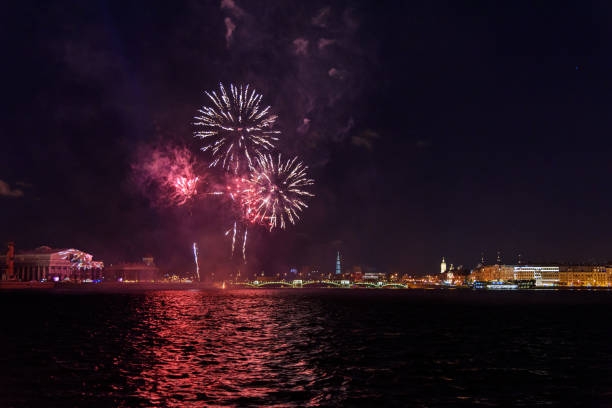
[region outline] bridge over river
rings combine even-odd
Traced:
[[[320,281],[304,281],[296,280],[291,282],[285,281],[255,281],[239,283],[232,283],[232,287],[255,288],[344,288],[348,289],[353,288],[398,289],[408,289],[411,287],[416,287],[416,285],[405,284],[392,282],[351,282],[326,280]]]

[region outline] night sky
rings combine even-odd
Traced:
[[[490,261],[500,249],[505,262],[514,263],[519,252],[529,261],[604,262],[611,259],[611,150],[612,6],[607,2],[404,2],[356,2],[219,0],[172,2],[18,2],[3,6],[0,40],[3,52],[0,169],[0,242],[15,240],[19,250],[45,245],[83,249],[108,264],[152,254],[163,268],[177,272],[191,270],[191,241],[199,241],[205,268],[228,269],[229,243],[223,236],[230,214],[215,200],[197,202],[190,216],[185,208],[154,207],[134,178],[132,169],[148,146],[170,143],[187,146],[203,161],[209,160],[193,136],[195,110],[207,102],[203,91],[216,89],[219,83],[248,83],[264,94],[264,101],[280,116],[277,126],[283,133],[278,149],[302,157],[316,182],[313,198],[300,223],[283,231],[252,230],[248,250],[248,270],[284,271],[289,266],[316,265],[326,272],[333,271],[336,249],[342,252],[346,267],[358,264],[413,274],[436,273],[442,256],[454,264],[476,265],[482,251]]]

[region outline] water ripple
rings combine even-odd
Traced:
[[[531,302],[523,296],[507,297],[502,301],[468,293],[356,291],[266,291],[166,291],[125,294],[31,293],[6,293],[0,300],[0,308],[15,311],[6,316],[0,355],[0,406],[149,406],[172,407],[235,406],[453,406],[556,405],[584,401],[583,405],[606,405],[612,392],[612,339],[610,327],[602,322],[612,301],[611,296],[586,300],[575,294],[571,308],[550,293]]]

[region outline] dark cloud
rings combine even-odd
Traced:
[[[353,135],[351,139],[351,143],[356,146],[365,148],[371,150],[373,147],[376,140],[380,138],[380,135],[376,132],[370,129],[367,129],[362,132],[358,134]]]
[[[234,0],[221,0],[220,8],[223,10],[227,10],[234,16],[238,18],[242,17],[245,15],[245,11],[240,7],[238,6]]]
[[[328,75],[332,78],[342,80],[344,80],[348,74],[348,72],[344,70],[338,69],[332,67],[328,72]]]
[[[298,38],[293,41],[294,50],[294,54],[296,55],[307,56],[308,54],[308,47],[309,41],[302,38]]]
[[[346,125],[340,128],[334,139],[337,141],[342,141],[344,140],[346,136],[353,128],[355,124],[354,118],[350,117],[347,121]]]
[[[312,16],[312,24],[323,28],[327,26],[330,18],[331,11],[331,7],[327,7],[321,8],[313,18]]]
[[[310,127],[310,119],[308,118],[304,118],[302,123],[299,125],[297,129],[296,129],[298,133],[303,134],[307,133]]]
[[[10,185],[6,182],[0,180],[0,196],[5,197],[9,197],[13,198],[22,197],[24,194],[23,190],[17,189],[11,189]]]
[[[329,46],[335,43],[336,42],[334,39],[320,38],[318,41],[318,46],[319,50],[323,50],[324,48]]]
[[[230,46],[231,39],[233,33],[236,28],[236,26],[231,19],[231,18],[227,17],[224,19],[226,30],[225,38],[226,40],[226,44],[229,49]]]

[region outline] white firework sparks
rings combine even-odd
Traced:
[[[239,227],[237,221],[234,221],[233,228],[231,228],[225,232],[225,237],[232,233],[232,237],[231,254],[230,258],[234,258],[233,257],[235,251],[236,239],[238,232]],[[244,232],[242,244],[242,256],[246,264],[246,250],[247,234],[247,230],[246,226],[243,227],[245,228]],[[240,239],[240,236],[237,238]]]
[[[224,169],[237,173],[253,165],[253,161],[259,156],[274,147],[274,142],[279,139],[275,136],[281,133],[272,129],[278,116],[270,114],[270,105],[264,108],[260,107],[262,96],[253,89],[249,89],[249,85],[239,86],[230,85],[230,94],[220,83],[220,94],[205,92],[214,105],[201,108],[194,124],[203,128],[195,132],[195,136],[204,140],[202,151],[210,151],[212,155],[211,167],[220,164]]]
[[[193,245],[193,251],[196,269],[197,280],[200,281],[199,263],[198,256],[198,248],[197,243],[194,242]]]
[[[245,228],[243,240],[243,246],[242,250],[243,254],[243,259],[245,262],[246,264],[246,251],[247,233],[247,229]]]
[[[308,207],[304,201],[304,197],[311,197],[315,195],[303,189],[314,184],[314,180],[308,178],[306,172],[308,168],[295,157],[284,162],[279,154],[275,160],[270,154],[258,157],[252,169],[249,181],[251,189],[244,199],[244,203],[247,208],[246,213],[251,222],[262,223],[267,223],[271,231],[274,227],[286,228],[286,220],[294,224],[299,220],[299,212]]]

